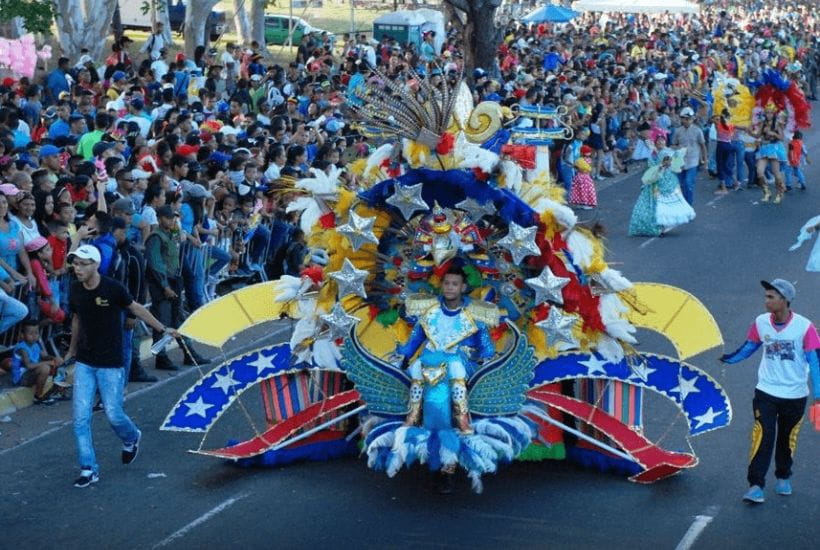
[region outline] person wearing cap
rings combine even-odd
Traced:
[[[91,160],[95,157],[94,150],[94,146],[101,141],[103,136],[111,123],[111,120],[108,114],[103,112],[98,112],[94,121],[95,127],[94,131],[86,133],[79,141],[77,149],[77,154],[81,155],[86,160]]]
[[[146,282],[151,301],[151,312],[167,326],[179,326],[183,320],[181,297],[182,288],[179,233],[176,220],[176,213],[170,205],[163,205],[156,209],[158,224],[145,241],[146,275]],[[179,370],[178,366],[173,363],[164,350],[155,357],[155,367],[160,370]],[[162,331],[154,331],[153,335],[154,343],[162,338]]]
[[[99,391],[109,423],[123,444],[121,459],[124,464],[131,464],[136,457],[142,433],[123,410],[124,365],[122,340],[124,313],[131,313],[158,332],[178,336],[175,330],[167,327],[153,316],[145,307],[135,301],[123,285],[113,279],[100,275],[98,270],[101,258],[99,250],[91,245],[81,245],[69,255],[77,280],[71,284],[69,299],[73,317],[68,356],[76,359],[73,392],[73,409],[74,429],[81,471],[75,483],[75,487],[85,487],[99,480],[99,467],[93,445],[91,423],[95,394]]]
[[[779,278],[769,281],[761,281],[764,291],[764,304],[767,312],[758,316],[749,329],[745,343],[735,352],[721,356],[720,361],[732,365],[749,357],[763,345],[764,351],[758,370],[758,380],[753,401],[754,423],[752,434],[752,445],[747,475],[750,488],[743,496],[744,501],[755,503],[765,502],[765,479],[774,450],[775,458],[776,493],[785,496],[792,494],[791,476],[793,460],[797,439],[809,392],[808,380],[810,376],[815,405],[820,402],[820,362],[818,356],[820,341],[816,328],[810,320],[792,311],[791,305],[796,295],[795,287],[789,281]]]
[[[704,165],[708,156],[703,131],[693,124],[694,112],[690,107],[686,107],[680,112],[681,127],[677,129],[673,137],[672,144],[673,148],[685,148],[684,164],[678,176],[682,193],[689,204],[693,206],[695,183],[699,166]]]
[[[49,107],[47,113],[50,109],[54,109],[54,118],[48,129],[48,138],[53,141],[59,137],[69,135],[70,131],[70,127],[69,118],[70,118],[72,109],[70,103],[62,101],[55,106]]]

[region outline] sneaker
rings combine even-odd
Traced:
[[[743,501],[759,504],[765,502],[765,496],[762,488],[754,484],[742,497]]]
[[[83,467],[81,470],[80,477],[77,478],[74,483],[74,486],[78,488],[84,488],[90,485],[99,481],[99,477],[98,473],[94,472],[90,467]]]
[[[135,459],[137,457],[139,445],[141,438],[141,431],[138,430],[138,436],[136,441],[130,444],[124,444],[121,455],[122,463],[126,465],[131,464]]]
[[[792,487],[791,483],[789,479],[778,479],[775,486],[775,490],[776,494],[783,496],[788,496],[792,495]]]
[[[50,406],[55,404],[56,402],[52,397],[48,396],[44,398],[40,398],[35,396],[33,402],[36,405],[41,405]]]

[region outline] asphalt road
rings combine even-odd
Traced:
[[[635,485],[618,476],[589,471],[564,463],[514,464],[485,479],[484,495],[471,494],[466,479],[461,479],[454,494],[444,498],[432,493],[429,478],[422,470],[403,471],[393,480],[367,469],[364,459],[302,464],[279,469],[246,470],[185,452],[201,444],[197,435],[161,432],[157,429],[172,405],[197,377],[192,368],[173,376],[164,374],[160,384],[132,387],[125,407],[145,433],[138,460],[127,468],[119,463],[119,443],[101,414],[96,414],[94,436],[101,467],[101,482],[85,490],[71,487],[77,472],[69,404],[24,410],[0,427],[0,546],[7,548],[196,548],[225,546],[249,548],[377,547],[580,548],[766,548],[776,545],[791,549],[817,548],[820,533],[820,436],[805,421],[796,457],[793,497],[773,495],[773,472],[766,504],[752,507],[742,503],[751,421],[751,399],[756,379],[757,357],[727,369],[715,360],[724,351],[717,348],[690,361],[715,376],[731,397],[735,414],[732,426],[691,440],[701,462],[697,468],[651,486]],[[760,280],[780,276],[796,282],[795,310],[820,321],[820,277],[803,271],[809,248],[787,252],[801,225],[820,210],[820,161],[807,169],[809,191],[790,193],[782,205],[759,204],[760,192],[742,191],[723,196],[713,195],[714,182],[701,177],[696,192],[697,220],[660,240],[626,237],[627,222],[640,185],[636,174],[601,186],[599,211],[579,214],[607,226],[609,262],[633,281],[656,281],[676,285],[697,295],[714,313],[730,350],[740,344],[753,317],[763,311]],[[649,398],[645,415],[649,436],[663,439],[667,449],[687,449],[683,425],[670,403]],[[248,428],[241,412],[233,410],[220,422],[203,446],[216,448]],[[671,353],[670,344],[653,334],[641,334],[641,350]],[[275,328],[263,327],[239,338],[233,346],[249,346],[255,338],[272,334]],[[815,130],[807,134],[809,150],[820,151],[820,137]]]

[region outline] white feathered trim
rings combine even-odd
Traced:
[[[456,139],[455,150],[456,158],[461,159],[458,163],[458,167],[467,169],[478,168],[487,173],[491,173],[499,161],[499,156],[491,151],[484,149],[477,145],[468,142],[462,131],[459,133]]]
[[[375,179],[379,170],[380,172],[382,163],[385,159],[389,159],[392,155],[393,147],[393,143],[386,143],[378,148],[368,157],[364,174],[366,177]],[[371,171],[375,171],[376,173],[371,173]]]
[[[577,223],[577,217],[571,208],[545,197],[540,197],[535,204],[531,205],[536,212],[541,213],[547,211],[553,215],[558,223],[568,230],[574,228]]]
[[[565,236],[568,247],[574,261],[583,269],[587,269],[591,264],[593,259],[594,247],[592,241],[585,235],[578,231],[572,230]]]
[[[331,171],[331,175],[326,174],[323,170],[314,169],[310,170],[314,177],[310,178],[305,178],[298,180],[294,187],[308,191],[315,196],[331,196],[336,195],[338,188],[338,169],[334,165],[335,172]]]
[[[313,347],[313,364],[324,369],[342,372],[338,365],[341,358],[341,353],[335,342],[329,339],[319,339],[314,342]]]
[[[471,480],[471,486],[473,490],[477,494],[481,494],[483,491],[483,484],[481,480],[481,475],[477,472],[469,472],[468,475]]]
[[[624,352],[623,348],[619,342],[613,338],[605,334],[601,334],[595,347],[598,353],[608,362],[614,364],[620,363],[624,358]]]
[[[302,285],[302,281],[301,278],[287,275],[282,275],[274,284],[274,291],[278,293],[273,301],[278,302],[287,302],[296,298]]]
[[[314,315],[307,315],[299,320],[294,327],[290,342],[291,350],[306,339],[314,337],[317,329],[317,317]]]
[[[297,211],[301,212],[300,221],[300,227],[306,236],[311,235],[312,229],[323,213],[319,204],[315,198],[311,197],[298,197],[289,204],[286,209],[286,213]]]
[[[405,463],[408,450],[405,442],[405,438],[408,430],[408,426],[402,426],[395,430],[395,435],[392,447],[391,448],[391,455],[387,465],[386,472],[389,477],[394,477]]]
[[[627,279],[617,270],[606,268],[600,274],[601,278],[611,290],[618,292],[632,288],[633,286],[632,282]]]
[[[523,181],[523,173],[519,165],[513,161],[509,160],[501,160],[500,165],[501,173],[503,174],[505,187],[517,194],[520,192]]]
[[[629,310],[616,294],[605,294],[600,297],[599,304],[599,311],[607,333],[613,337],[632,344],[637,342],[633,335],[637,329],[622,316]]]
[[[372,468],[374,467],[376,459],[381,448],[391,448],[395,437],[395,430],[390,430],[374,439],[367,448],[368,462],[368,466]]]

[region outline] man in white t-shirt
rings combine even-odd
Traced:
[[[795,286],[783,279],[775,279],[770,282],[760,281],[765,291],[765,305],[767,312],[758,316],[750,327],[745,344],[733,353],[720,357],[721,362],[732,364],[746,359],[763,345],[764,351],[760,363],[753,405],[755,419],[747,478],[751,488],[743,496],[744,501],[761,504],[765,499],[763,489],[773,450],[775,455],[776,493],[784,496],[792,494],[790,478],[796,443],[809,392],[808,380],[811,375],[815,406],[820,400],[820,367],[818,361],[820,338],[815,327],[810,320],[791,311],[790,306],[796,295]]]

